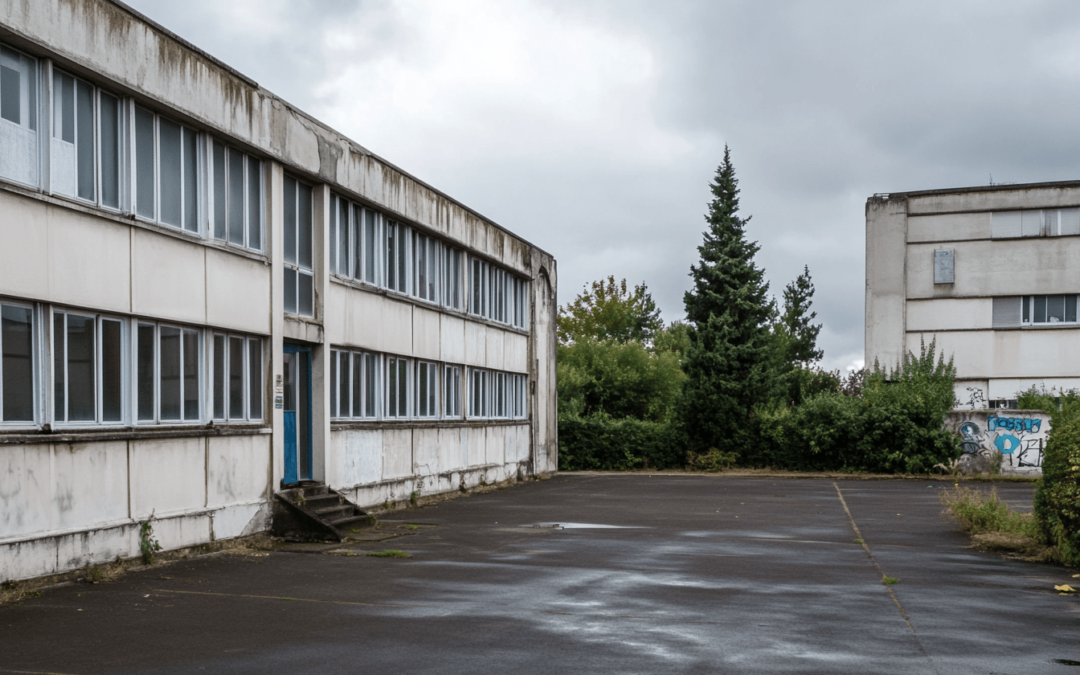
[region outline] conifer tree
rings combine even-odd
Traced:
[[[779,318],[777,329],[783,340],[785,361],[795,367],[807,368],[820,361],[823,356],[823,350],[817,348],[817,338],[823,325],[813,323],[817,313],[810,311],[815,290],[809,273],[808,266],[804,266],[804,272],[783,290],[783,311]]]
[[[684,390],[682,417],[693,450],[704,451],[710,448],[739,452],[750,439],[750,425],[754,406],[767,400],[775,386],[772,366],[773,344],[768,325],[774,312],[763,270],[757,267],[753,259],[760,246],[746,239],[745,227],[750,218],[739,217],[739,191],[729,149],[725,147],[723,162],[718,168],[711,188],[713,196],[706,219],[709,226],[699,247],[700,262],[690,268],[694,287],[684,295],[689,330],[690,344],[684,363],[684,370],[688,378]]]

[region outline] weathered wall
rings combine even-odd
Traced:
[[[996,452],[1001,454],[1001,472],[1008,474],[1041,473],[1043,451],[1050,428],[1050,417],[1042,411],[1016,410],[977,410],[973,411],[953,411],[946,416],[945,429],[961,435],[963,453],[993,457]]]

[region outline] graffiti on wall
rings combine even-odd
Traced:
[[[1002,472],[1038,472],[1041,468],[1043,451],[1049,426],[1049,421],[1045,413],[1008,410],[988,411],[956,411],[950,414],[947,424],[961,436],[961,445],[963,453],[991,458],[1000,454]]]

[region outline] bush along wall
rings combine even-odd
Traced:
[[[559,469],[564,471],[585,470],[617,470],[682,468],[686,458],[686,443],[675,426],[669,423],[645,421],[632,418],[613,418],[601,415],[587,417],[561,416],[559,420]]]
[[[1020,397],[1021,407],[1043,410],[1051,416],[1051,423],[1042,463],[1042,476],[1034,499],[1034,513],[1044,544],[1056,547],[1065,563],[1080,568],[1080,393],[1073,391],[1064,393],[1059,397],[1033,390]]]

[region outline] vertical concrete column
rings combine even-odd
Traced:
[[[876,358],[885,368],[897,364],[906,350],[906,270],[907,198],[872,197],[866,203],[866,272],[865,327],[865,363],[869,368]]]
[[[330,450],[330,348],[326,328],[328,321],[341,319],[327,317],[329,306],[327,301],[330,283],[329,260],[329,230],[332,208],[330,187],[326,183],[313,187],[313,258],[315,299],[314,316],[323,328],[318,331],[319,343],[312,346],[312,384],[313,478],[338,486],[336,466]]]
[[[283,183],[284,173],[282,164],[267,161],[267,174],[265,183],[267,187],[266,204],[267,209],[266,228],[266,238],[271,265],[271,304],[269,308],[271,329],[269,368],[270,378],[269,412],[272,425],[272,449],[270,485],[270,493],[276,490],[284,476],[284,439],[283,410],[275,406],[284,377],[283,369],[284,305],[284,264],[283,260],[284,242]]]

